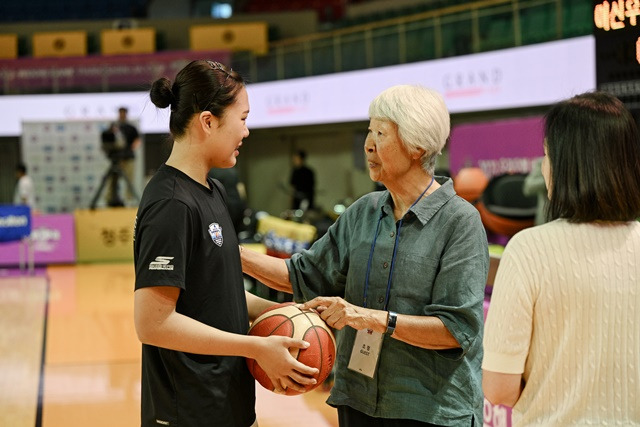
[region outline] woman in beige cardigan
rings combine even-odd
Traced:
[[[630,113],[618,99],[605,93],[595,92],[579,95],[555,105],[546,115],[545,157],[541,167],[549,193],[548,223],[524,230],[513,237],[505,249],[495,282],[484,337],[483,390],[490,403],[512,406],[513,426],[544,426],[640,424],[640,262],[640,224],[635,219],[640,217],[640,137],[637,126]]]

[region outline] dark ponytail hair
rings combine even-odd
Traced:
[[[227,107],[235,103],[238,92],[245,84],[244,79],[236,72],[217,62],[202,60],[196,60],[185,66],[177,75],[173,84],[165,77],[160,78],[153,83],[150,92],[150,100],[159,108],[171,107],[170,124],[170,132],[174,139],[183,136],[193,115],[209,110],[215,117],[223,118]]]
[[[546,115],[545,126],[546,146],[551,168],[551,197],[547,208],[548,220],[563,218],[571,222],[612,221],[629,221],[640,217],[640,132],[631,114],[620,100],[608,93],[596,91],[582,94],[561,102],[552,107]]]

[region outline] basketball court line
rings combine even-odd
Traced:
[[[49,289],[47,277],[39,276],[9,276],[0,278],[0,327],[2,331],[0,339],[0,425],[13,426],[40,426],[42,418],[42,383],[44,359],[44,344],[46,336],[48,289]]]
[[[131,264],[92,264],[49,267],[37,276],[0,276],[0,406],[0,426],[23,427],[77,427],[89,425],[94,427],[133,426],[140,424],[140,345],[133,326],[133,290],[134,272]],[[270,392],[256,384],[256,411],[260,427],[284,427],[304,425],[310,427],[337,427],[337,412],[325,403],[329,393],[320,387],[304,395],[282,396]]]
[[[132,426],[140,424],[140,344],[136,336],[133,324],[133,289],[134,273],[132,264],[83,264],[72,266],[53,266],[48,269],[51,289],[44,382],[43,427],[81,426],[90,425],[94,427],[113,426]]]
[[[49,303],[50,282],[47,276],[46,281],[46,291],[44,307],[42,343],[41,347],[39,383],[38,388],[38,400],[36,414],[35,427],[42,427],[43,411],[44,387],[44,375],[46,352],[47,334]]]

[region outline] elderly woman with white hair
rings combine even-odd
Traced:
[[[338,345],[334,385],[327,403],[338,408],[340,426],[463,426],[482,425],[483,400],[481,382],[483,299],[489,261],[486,236],[478,213],[474,207],[456,195],[451,179],[434,176],[435,161],[450,135],[450,118],[442,97],[434,91],[418,86],[401,85],[389,88],[375,98],[369,108],[370,123],[364,147],[371,179],[383,183],[387,190],[364,195],[345,211],[327,233],[307,250],[285,261],[241,248],[243,271],[277,290],[292,292],[296,301],[305,301],[303,308],[316,308],[328,324],[337,330]],[[280,391],[291,385],[285,381],[275,385]]]

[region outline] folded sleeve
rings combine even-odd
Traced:
[[[482,337],[483,325],[483,307],[484,293],[488,271],[489,258],[486,235],[477,212],[472,211],[464,215],[460,215],[455,224],[451,226],[451,233],[440,262],[440,267],[433,286],[432,303],[425,307],[424,315],[435,316],[440,319],[459,344],[461,349],[456,352],[440,352],[442,356],[458,358],[463,356]]]

